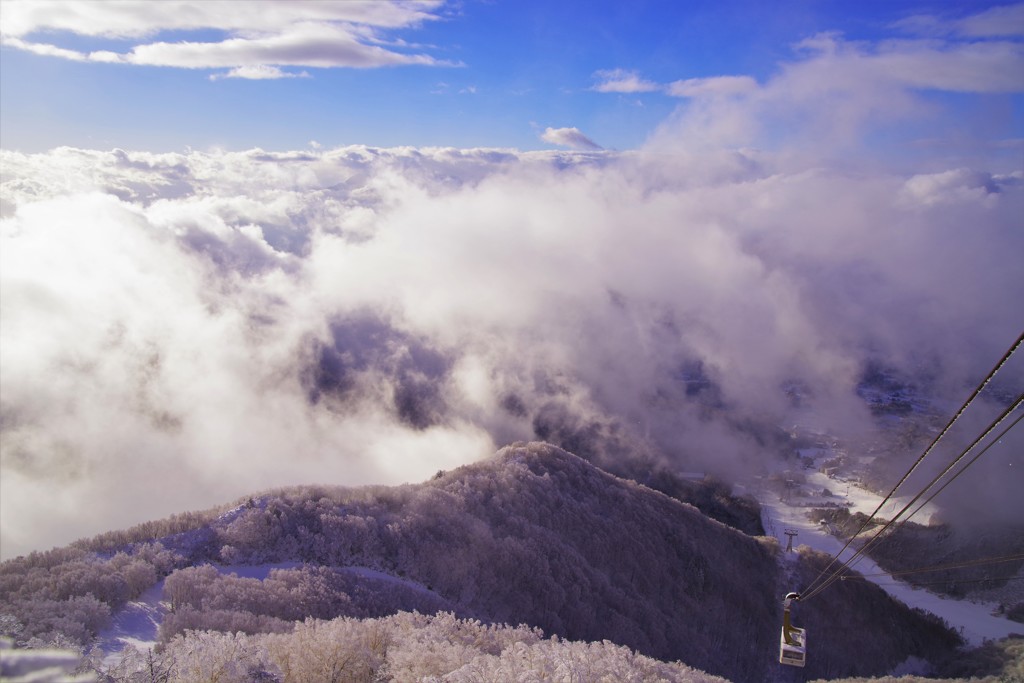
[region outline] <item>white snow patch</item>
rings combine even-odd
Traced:
[[[98,644],[104,654],[104,664],[111,665],[116,663],[125,647],[131,645],[141,652],[152,650],[156,645],[158,628],[168,607],[162,600],[164,581],[162,580],[141,594],[138,600],[129,602],[119,611],[113,615],[110,626],[99,634]]]
[[[170,605],[162,600],[165,581],[161,580],[142,594],[139,599],[128,603],[120,610],[113,615],[110,626],[99,634],[98,645],[104,653],[104,661],[108,664],[115,663],[126,646],[131,645],[141,652],[149,651],[156,645],[159,626]],[[245,565],[225,566],[215,566],[221,574],[234,573],[240,577],[266,579],[272,569],[288,569],[302,566],[298,561],[254,566]]]
[[[132,601],[114,615],[110,626],[99,634],[98,644],[104,653],[104,661],[108,664],[116,663],[125,647],[131,645],[141,652],[149,651],[156,645],[159,626],[170,605],[162,601],[164,581],[162,580],[142,593],[138,600]],[[443,599],[439,594],[422,584],[367,567],[350,566],[346,567],[331,567],[331,569],[361,577],[401,585],[409,589]],[[257,565],[214,565],[221,574],[234,574],[241,578],[267,579],[273,569],[294,569],[304,565],[300,562],[282,562]]]

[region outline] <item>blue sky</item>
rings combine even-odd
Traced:
[[[270,33],[291,21],[304,21],[304,7],[329,8],[332,3],[229,2],[226,12],[184,28],[171,26],[165,16],[146,16],[149,7],[174,3],[121,4],[122,23],[118,23],[116,3],[102,3],[108,14],[97,15],[94,5],[71,1],[3,0],[0,16],[5,36],[0,63],[0,144],[8,150],[41,151],[62,145],[102,149],[117,147],[161,151],[222,148],[299,149],[314,141],[326,147],[350,144],[425,146],[547,148],[554,146],[540,138],[546,129],[572,128],[604,148],[625,149],[640,146],[674,110],[692,105],[692,99],[670,96],[663,87],[679,80],[748,75],[761,85],[780,73],[781,66],[808,58],[794,45],[827,32],[869,52],[891,39],[972,41],[992,38],[950,28],[957,22],[1009,4],[997,2],[689,1],[429,2],[396,5],[397,18],[345,24],[370,30],[357,39],[398,55],[415,55],[427,63],[353,68],[337,60],[330,66],[297,63],[257,65],[295,78],[222,78],[232,67],[194,68],[68,59],[25,45],[47,45],[84,55],[104,50],[124,55],[139,44],[189,42],[213,44],[252,31]],[[1019,86],[982,93],[924,93],[970,125],[985,129],[996,119],[1006,139],[1024,137]],[[246,26],[246,19],[290,4],[294,10],[278,23]],[[631,76],[634,84],[603,93],[594,88],[604,82]],[[1015,43],[1019,60],[1020,32],[996,39]]]

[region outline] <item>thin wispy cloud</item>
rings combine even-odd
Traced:
[[[992,7],[968,16],[955,18],[934,14],[918,14],[894,22],[890,27],[912,34],[927,36],[941,36],[956,35],[975,38],[1012,37],[1024,36],[1024,4]]]
[[[274,0],[260,3],[257,11],[239,11],[239,3],[214,0],[195,2],[170,0],[163,2],[101,2],[86,0],[70,0],[41,3],[15,2],[5,4],[2,26],[3,42],[7,46],[41,55],[79,61],[199,69],[230,68],[222,77],[263,79],[296,76],[282,71],[279,67],[366,68],[405,65],[452,65],[425,53],[396,50],[404,43],[383,39],[383,31],[412,28],[434,19],[441,2],[430,0],[405,3],[353,2],[289,2]],[[131,44],[125,51],[100,50],[80,51],[44,42],[47,32],[57,30],[85,36],[122,40]],[[224,33],[220,40],[145,40],[172,31],[190,31],[212,30]]]
[[[854,91],[869,84],[878,89],[896,87],[914,90],[938,90],[973,93],[1009,93],[1024,92],[1024,43],[997,40],[936,43],[932,41],[895,41],[872,46],[846,41],[836,34],[826,33],[814,36],[798,43],[795,48],[811,58],[787,64],[781,82],[806,80],[806,89],[835,91],[846,90]]]
[[[944,39],[909,39],[874,43],[847,40],[835,32],[822,32],[795,43],[793,60],[782,63],[778,72],[761,85],[749,75],[727,75],[682,79],[664,84],[645,79],[638,72],[619,69],[596,72],[599,82],[593,89],[605,93],[655,92],[700,101],[699,107],[733,107],[718,100],[742,98],[744,110],[789,108],[792,101],[803,102],[818,110],[822,98],[842,98],[843,108],[828,114],[842,120],[861,119],[887,109],[901,116],[915,106],[915,92],[938,91],[965,93],[1024,93],[1024,42],[1003,39],[1024,33],[1020,16],[1024,14],[1024,4],[993,9],[955,22],[942,22],[934,17],[914,17],[911,24],[944,26]],[[720,109],[713,113],[704,111],[705,118],[721,115],[726,128],[736,119]],[[971,36],[970,41],[957,36]]]
[[[748,76],[720,76],[707,78],[695,78],[676,81],[665,86],[665,92],[671,96],[680,97],[693,97],[742,95],[754,92],[758,87],[756,80]]]
[[[652,92],[662,88],[659,84],[644,79],[635,71],[623,69],[613,69],[609,70],[598,70],[594,75],[597,82],[592,89],[598,92],[607,93],[629,93]]]
[[[878,42],[850,41],[837,32],[822,32],[793,44],[793,58],[780,64],[777,70],[761,83],[744,74],[683,79],[659,87],[664,94],[686,100],[666,124],[670,130],[665,139],[680,140],[680,130],[692,130],[684,139],[696,144],[745,146],[778,144],[780,135],[837,150],[858,145],[865,128],[926,119],[933,106],[926,97],[935,92],[971,94],[1016,94],[1024,92],[1024,42],[1007,40],[911,39]],[[663,138],[656,132],[651,144]],[[802,121],[798,127],[787,122]]]

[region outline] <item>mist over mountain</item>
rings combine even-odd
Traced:
[[[793,451],[785,436],[792,425],[809,423],[839,438],[893,440],[856,389],[875,366],[925,380],[921,394],[942,408],[962,398],[1016,334],[1015,306],[1024,299],[1019,222],[1024,186],[1019,175],[956,170],[904,174],[812,165],[754,150],[727,151],[662,145],[637,152],[555,152],[349,147],[326,151],[152,153],[61,148],[40,155],[4,151],[0,357],[4,370],[0,406],[3,557],[271,486],[319,481],[351,485],[415,480],[481,458],[513,440],[548,439],[613,471],[621,460],[743,481]],[[1019,498],[1006,495],[999,515],[1017,515]]]
[[[107,534],[68,550],[7,561],[0,572],[2,609],[23,624],[22,638],[47,636],[71,627],[69,605],[79,605],[84,619],[68,637],[84,639],[102,627],[104,609],[114,611],[164,574],[163,595],[171,610],[163,618],[159,637],[166,643],[187,629],[291,633],[294,619],[377,618],[401,609],[446,610],[488,622],[528,625],[573,641],[610,641],[656,659],[673,660],[737,681],[770,680],[775,676],[782,595],[808,582],[826,558],[810,553],[784,558],[775,539],[750,536],[706,517],[695,508],[630,481],[619,479],[552,445],[533,443],[508,447],[489,460],[440,474],[422,484],[351,489],[304,487],[256,495],[229,509]],[[909,657],[941,661],[958,640],[936,620],[910,610],[873,585],[849,581],[799,610],[800,618],[822,644],[808,664],[808,675],[827,676],[886,673]],[[236,577],[199,564],[277,565],[291,561],[302,565],[273,571],[263,580]],[[60,610],[64,622],[47,610]]]

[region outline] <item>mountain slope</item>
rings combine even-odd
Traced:
[[[353,489],[310,487],[259,495],[221,514],[197,515],[193,527],[149,544],[136,542],[98,554],[81,549],[48,558],[45,573],[31,574],[23,557],[20,574],[10,562],[0,569],[0,600],[31,618],[32,582],[22,577],[82,576],[88,567],[97,576],[121,576],[122,568],[141,563],[168,577],[165,595],[175,609],[171,621],[194,628],[285,631],[293,620],[304,615],[372,617],[412,607],[409,595],[435,595],[446,608],[490,622],[523,623],[575,641],[611,641],[659,659],[675,660],[740,682],[775,678],[781,595],[804,581],[817,559],[801,560],[783,573],[775,539],[754,538],[704,516],[696,509],[636,483],[619,479],[556,447],[536,443],[511,445],[489,460],[455,470],[418,485]],[[884,673],[911,655],[931,659],[956,643],[953,635],[867,586],[851,583],[803,611],[816,646],[806,673],[815,676]],[[306,567],[273,572],[264,580],[225,577],[188,566],[203,563],[249,565],[291,561],[306,563]],[[845,646],[842,623],[873,624],[858,634],[855,648]],[[51,603],[84,594],[89,582],[81,580],[72,591],[45,593]],[[331,573],[342,566],[375,569],[376,587],[362,583],[365,572]],[[407,592],[393,593],[379,573],[403,579]],[[116,581],[109,579],[109,606],[117,607]],[[894,627],[911,637],[895,638],[885,630]],[[868,661],[861,654],[865,647],[874,654]]]

